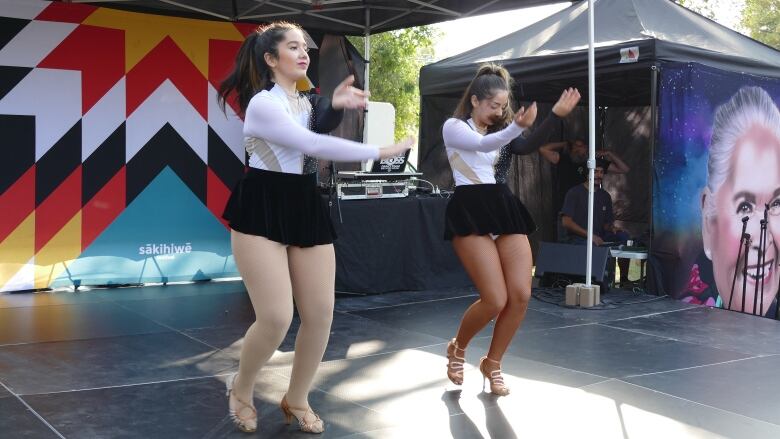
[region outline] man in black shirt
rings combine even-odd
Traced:
[[[555,166],[555,174],[553,178],[556,187],[554,197],[554,213],[559,214],[563,205],[565,195],[571,188],[581,184],[587,179],[587,168],[588,146],[585,140],[581,138],[571,141],[544,144],[539,150],[540,154],[549,162]],[[628,172],[630,168],[615,154],[610,151],[600,150],[596,152],[596,158],[602,158],[612,163],[611,173],[616,174],[623,174]]]
[[[593,244],[602,246],[605,242],[624,243],[630,238],[625,232],[615,228],[611,195],[600,186],[610,162],[601,158],[596,161],[594,176],[593,237]],[[566,194],[561,211],[561,217],[562,225],[566,232],[566,241],[575,244],[585,244],[587,239],[588,197],[588,180],[571,188]],[[619,259],[618,264],[620,268],[620,283],[628,282],[629,259]]]

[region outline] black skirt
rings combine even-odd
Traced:
[[[269,171],[250,168],[235,187],[227,203],[223,216],[228,222],[231,228],[242,233],[261,236],[283,244],[300,247],[308,247],[325,244],[331,244],[336,237],[326,200],[322,197],[317,187],[316,174],[295,174]]]
[[[522,203],[509,189],[505,184],[477,184],[471,185],[457,186],[446,207],[445,240],[451,240],[453,236],[521,234],[528,235],[536,230],[536,225],[531,215]]]

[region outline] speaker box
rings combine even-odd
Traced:
[[[539,283],[540,287],[552,287],[557,283],[561,286],[573,283],[584,283],[586,268],[586,255],[587,249],[585,245],[581,245],[547,242],[541,242],[537,256],[536,262],[535,277],[540,279]],[[602,292],[606,292],[610,283],[605,278],[606,265],[609,254],[609,247],[592,247],[591,282],[600,286]]]

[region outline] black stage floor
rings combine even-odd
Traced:
[[[324,437],[377,438],[686,438],[691,437],[780,438],[780,322],[663,299],[634,304],[654,297],[616,291],[605,298],[621,305],[602,310],[568,309],[534,298],[523,326],[502,364],[513,394],[499,399],[482,391],[481,376],[474,366],[488,345],[489,327],[469,346],[466,379],[462,390],[448,384],[445,374],[445,343],[455,332],[462,312],[476,298],[473,290],[461,289],[351,297],[339,295],[331,340],[309,401],[327,422]],[[292,331],[259,378],[255,401],[261,416],[259,432],[253,436],[234,431],[226,415],[223,379],[236,368],[242,336],[253,317],[241,282],[212,283],[37,294],[0,295],[0,438],[135,438],[312,437],[285,425],[277,404],[285,390],[292,358]]]

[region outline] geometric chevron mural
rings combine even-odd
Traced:
[[[72,285],[190,280],[235,275],[227,228],[220,217],[231,188],[243,172],[242,122],[231,107],[227,116],[216,106],[216,87],[225,76],[244,37],[257,26],[145,14],[79,4],[30,0],[0,0],[0,257],[0,292]]]

